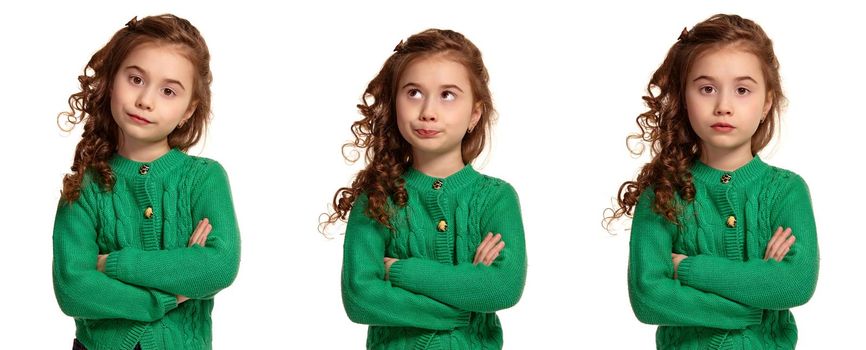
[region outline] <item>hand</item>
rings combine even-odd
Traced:
[[[207,218],[203,218],[205,219],[200,220],[196,228],[193,232],[188,243],[188,247],[191,247],[197,244],[204,247],[208,236],[212,230],[212,226]]]
[[[108,255],[109,254],[99,254],[97,260],[97,270],[100,272],[105,272],[105,267]]]
[[[764,259],[765,261],[772,259],[781,262],[788,252],[795,241],[795,236],[792,235],[792,229],[790,228],[784,229],[780,226],[771,238],[766,249]]]
[[[476,266],[479,262],[489,267],[495,260],[501,251],[505,246],[505,242],[501,240],[501,234],[494,234],[490,231],[475,251],[476,253],[473,262]]]
[[[185,296],[180,295],[176,295],[176,302],[178,305],[188,300],[189,300],[189,298]]]
[[[688,257],[688,256],[681,254],[672,253],[671,256],[672,256],[672,260],[674,267],[674,274],[673,278],[675,279],[679,278],[677,273],[680,262]]]
[[[399,259],[392,258],[388,257],[384,257],[385,275],[385,280],[389,280],[389,273],[391,265],[395,262],[399,260]]]

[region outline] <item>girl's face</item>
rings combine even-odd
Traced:
[[[145,43],[133,49],[123,61],[114,79],[111,95],[111,109],[113,117],[121,130],[121,147],[142,147],[156,145],[168,148],[167,136],[183,121],[187,121],[196,107],[191,103],[193,92],[193,64],[183,55],[180,47],[171,45],[162,45],[155,43]]]
[[[753,54],[731,45],[708,51],[698,56],[687,76],[686,91],[685,95],[688,115],[691,126],[701,140],[701,147],[706,155],[734,154],[751,156],[751,138],[772,105],[772,101],[767,95],[766,84],[759,59]]]
[[[461,142],[467,130],[475,126],[481,115],[481,105],[474,100],[469,74],[465,66],[441,54],[420,58],[410,63],[399,79],[396,102],[398,128],[402,136],[412,147],[415,160],[437,158],[441,156],[454,157],[462,162]]]

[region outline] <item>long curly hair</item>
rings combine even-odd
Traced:
[[[643,152],[645,143],[650,143],[651,161],[642,168],[636,180],[623,182],[618,192],[618,205],[607,219],[608,223],[625,215],[630,216],[641,194],[647,187],[652,186],[655,194],[651,209],[671,222],[678,223],[677,217],[681,209],[677,204],[677,195],[686,202],[694,201],[695,189],[690,168],[701,155],[700,139],[691,127],[685,104],[685,90],[688,74],[696,59],[706,52],[734,45],[738,49],[754,54],[760,61],[764,79],[767,85],[767,97],[772,103],[766,118],[760,125],[751,139],[751,151],[754,156],[769,143],[773,136],[777,120],[786,100],[782,91],[779,73],[779,64],[773,49],[772,42],[761,27],[754,22],[736,15],[717,14],[696,25],[690,30],[684,29],[678,40],[669,50],[662,64],[654,73],[647,87],[647,95],[642,97],[649,110],[639,115],[636,120],[640,132],[629,136],[626,143],[632,153],[638,155]]]
[[[59,113],[57,126],[68,132],[77,125],[83,123],[83,133],[76,149],[70,173],[64,176],[62,194],[63,200],[73,202],[79,197],[83,179],[86,171],[92,171],[100,185],[109,190],[114,186],[114,176],[108,162],[119,146],[120,131],[111,113],[111,93],[115,76],[118,72],[123,61],[135,48],[146,43],[177,46],[194,67],[194,85],[191,103],[195,108],[190,118],[167,136],[169,147],[185,151],[198,142],[205,131],[210,117],[212,75],[209,66],[210,56],[206,43],[197,29],[188,20],[168,14],[129,20],[125,27],[117,31],[105,46],[93,55],[78,78],[81,91],[72,94],[68,100],[70,111]]]
[[[462,159],[465,165],[474,160],[484,149],[489,140],[490,129],[495,116],[491,95],[488,85],[489,77],[479,49],[462,34],[451,30],[429,29],[411,36],[398,44],[377,75],[368,85],[357,106],[363,118],[350,126],[356,140],[343,145],[343,157],[351,163],[359,158],[347,156],[347,150],[366,149],[365,154],[366,167],[357,174],[351,186],[338,189],[334,196],[332,206],[333,211],[322,224],[322,228],[339,220],[346,220],[357,198],[363,193],[368,196],[368,206],[365,211],[366,215],[387,227],[391,227],[389,220],[392,212],[388,202],[389,197],[395,205],[401,207],[406,204],[407,195],[401,175],[410,167],[413,161],[411,147],[399,132],[396,121],[396,95],[400,77],[411,63],[421,58],[441,54],[465,66],[469,74],[474,102],[480,104],[481,116],[473,131],[464,135],[462,142]]]

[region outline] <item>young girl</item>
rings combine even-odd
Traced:
[[[93,56],[78,79],[82,89],[69,98],[70,112],[61,113],[71,125],[85,123],[82,138],[77,147],[70,174],[64,177],[62,195],[55,219],[53,276],[56,297],[63,312],[76,319],[75,349],[211,349],[211,314],[214,294],[231,284],[238,271],[240,242],[228,181],[224,169],[214,160],[189,156],[185,152],[200,139],[210,115],[210,74],[208,49],[198,30],[186,20],[170,15],[133,19]]]
[[[818,272],[818,255],[816,231],[808,189],[804,180],[793,172],[767,165],[756,154],[771,140],[784,97],[771,41],[757,23],[734,15],[716,15],[688,30],[684,30],[649,83],[646,100],[649,110],[636,118],[642,133],[635,136],[651,143],[653,157],[634,181],[623,183],[613,218],[633,213],[628,280],[632,308],[640,322],[659,325],[656,338],[658,349],[791,349],[796,345],[797,331],[790,308],[806,303],[815,290]]]
[[[369,325],[367,349],[498,349],[502,347],[502,331],[495,311],[514,306],[521,296],[526,276],[526,260],[522,221],[516,192],[507,182],[478,173],[470,164],[484,148],[494,112],[488,84],[488,75],[477,46],[455,31],[431,29],[412,36],[397,46],[378,74],[369,84],[358,107],[364,118],[353,124],[354,142],[346,145],[366,149],[367,166],[357,176],[351,186],[337,191],[333,203],[334,212],[325,224],[349,217],[345,235],[342,280],[343,305],[351,321]]]

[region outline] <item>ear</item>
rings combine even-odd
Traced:
[[[181,120],[180,125],[182,125],[186,123],[191,117],[195,111],[197,107],[197,101],[192,101],[184,115],[183,119]]]
[[[483,104],[480,100],[474,104],[469,126],[469,130],[474,130],[482,115],[483,111]]]
[[[770,92],[768,92],[765,101],[762,111],[763,118],[766,119],[771,108],[773,106],[774,98],[773,94]]]

